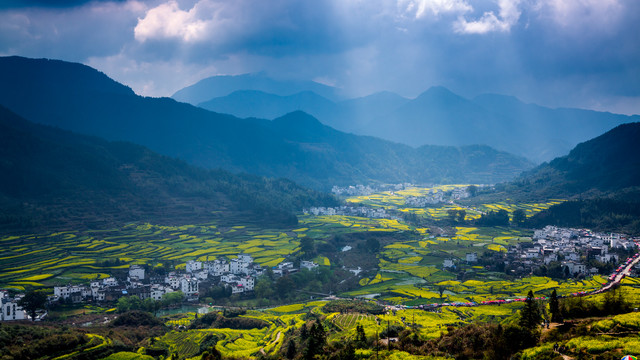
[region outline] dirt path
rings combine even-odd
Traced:
[[[549,328],[544,327],[542,331],[544,333],[552,330],[562,325],[561,323],[553,322],[552,321],[549,325]]]

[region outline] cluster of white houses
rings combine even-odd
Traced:
[[[311,214],[316,216],[323,215],[333,215],[354,216],[371,218],[398,219],[397,217],[393,217],[383,208],[379,208],[356,206],[342,206],[338,207],[313,207],[302,210],[306,214]]]
[[[113,277],[91,282],[90,286],[78,285],[56,286],[51,301],[58,301],[62,299],[73,302],[80,302],[88,300],[99,301],[114,301],[123,296],[137,296],[142,300],[148,299],[161,300],[164,294],[180,290],[189,299],[196,299],[199,294],[201,284],[205,282],[209,285],[220,285],[231,288],[232,295],[253,291],[256,278],[264,273],[265,269],[255,263],[250,255],[241,254],[230,260],[222,258],[211,261],[197,261],[191,260],[186,263],[184,272],[171,272],[161,279],[157,278],[150,279],[146,278],[145,268],[138,265],[131,265],[126,280],[119,280]],[[297,271],[291,262],[283,262],[273,269],[273,273],[280,276]],[[312,262],[302,261],[301,266],[311,270],[319,265]]]
[[[635,243],[632,239],[625,235],[613,233],[595,233],[587,229],[560,228],[553,226],[548,226],[534,232],[533,240],[534,246],[519,256],[526,259],[533,259],[540,263],[548,264],[563,258],[562,265],[568,268],[571,274],[595,274],[599,271],[595,268],[587,268],[586,264],[582,263],[580,259],[593,258],[603,263],[614,262],[619,262],[619,255],[609,252],[615,249],[629,250],[635,248]]]
[[[471,195],[467,187],[458,187],[451,190],[453,191],[447,192],[437,189],[433,189],[429,192],[421,196],[413,196],[405,198],[405,204],[409,206],[418,207],[424,207],[428,205],[439,204],[439,203],[448,202],[455,200],[464,199],[470,197]]]
[[[635,247],[635,241],[625,235],[612,233],[595,233],[585,229],[560,228],[553,226],[549,226],[535,231],[530,246],[511,246],[503,257],[505,265],[513,264],[527,272],[540,266],[558,262],[568,271],[571,276],[596,274],[600,271],[594,267],[587,267],[586,260],[594,259],[602,263],[619,262],[619,255],[612,252],[617,249],[628,250]],[[464,260],[449,258],[443,260],[443,268],[454,269],[457,263],[466,260],[467,264],[478,262],[477,253],[467,253]]]

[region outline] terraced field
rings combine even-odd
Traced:
[[[267,266],[275,266],[290,254],[298,251],[301,232],[252,228],[241,226],[224,228],[213,225],[195,225],[174,227],[145,224],[132,225],[110,231],[65,232],[39,235],[0,237],[0,245],[4,249],[0,258],[0,286],[22,289],[26,286],[49,286],[60,283],[84,282],[107,277],[115,270],[128,268],[130,264],[143,263],[160,266],[167,262],[180,264],[192,259],[204,260],[224,256],[232,257],[242,252],[251,254],[257,263]]]
[[[428,218],[439,220],[447,218],[449,210],[465,210],[466,214],[465,219],[467,221],[479,218],[484,213],[491,211],[505,210],[511,213],[518,209],[524,210],[527,217],[531,216],[538,212],[547,209],[551,206],[560,203],[565,200],[557,199],[553,199],[545,202],[537,203],[518,203],[507,201],[487,204],[483,204],[463,207],[457,204],[443,203],[418,208],[410,206],[406,203],[407,198],[425,196],[435,193],[442,192],[449,192],[457,188],[465,188],[470,185],[442,185],[431,187],[418,187],[397,191],[387,191],[364,196],[354,196],[347,199],[346,201],[353,204],[358,204],[387,209],[391,209],[403,212],[411,213]]]

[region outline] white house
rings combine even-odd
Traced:
[[[201,271],[196,272],[192,275],[196,278],[200,280],[206,280],[208,277],[209,272],[203,270]]]
[[[443,268],[455,268],[455,265],[453,259],[445,259],[443,262]]]
[[[176,289],[180,288],[181,284],[180,278],[179,278],[173,274],[168,274],[170,275],[165,278],[165,284],[168,284],[171,288]]]
[[[202,269],[202,262],[198,261],[190,260],[186,262],[186,272],[189,273],[193,273]]]
[[[54,296],[65,299],[69,299],[72,294],[76,294],[83,298],[88,297],[92,295],[91,290],[83,286],[75,285],[70,285],[66,286],[58,286],[54,287]]]
[[[303,260],[300,264],[301,268],[305,268],[309,270],[311,270],[315,269],[319,267],[319,265],[314,263],[313,261],[307,261]]]
[[[239,284],[243,286],[245,291],[252,291],[254,288],[255,281],[253,277],[247,276],[245,277],[241,277],[238,283]]]
[[[245,261],[238,258],[239,259],[232,259],[230,262],[230,272],[234,274],[237,274],[246,273],[246,269],[247,269],[250,263]]]
[[[568,267],[571,274],[575,274],[577,273],[582,274],[586,274],[587,270],[586,265],[569,261],[568,262],[564,262],[563,266],[564,265]]]
[[[161,300],[163,295],[174,291],[171,288],[162,286],[157,284],[152,286],[150,290],[150,298],[156,301],[157,301]]]
[[[129,269],[129,275],[130,281],[140,280],[144,280],[145,276],[145,268],[139,265],[131,265]]]
[[[531,259],[538,258],[540,254],[540,250],[533,249],[529,249],[525,254],[525,256],[527,259]]]
[[[184,277],[181,281],[181,291],[187,296],[191,296],[197,293],[198,293],[198,281],[197,279]]]
[[[4,321],[17,320],[23,320],[27,319],[27,315],[25,310],[21,307],[17,305],[17,300],[4,295],[0,300],[2,313],[0,317],[0,320]]]
[[[103,279],[103,284],[106,286],[111,287],[118,286],[118,281],[114,277],[111,277]]]
[[[477,253],[473,252],[474,253],[467,253],[466,256],[466,261],[469,262],[477,262]]]

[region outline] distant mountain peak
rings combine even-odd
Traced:
[[[308,80],[298,80],[278,79],[270,77],[265,73],[250,73],[252,74],[232,75],[222,75],[214,76],[203,79],[192,85],[184,88],[176,92],[171,97],[179,101],[190,103],[194,105],[201,103],[206,102],[215,98],[226,96],[238,90],[255,90],[264,92],[270,94],[282,96],[288,96],[305,91],[311,91],[323,97],[333,100],[341,99],[340,90],[334,87]]]
[[[452,98],[461,98],[460,96],[454,93],[447,88],[443,86],[433,86],[428,89],[419,95],[416,99],[421,98],[429,97]]]
[[[299,110],[291,112],[273,120],[273,123],[282,126],[288,126],[292,127],[309,129],[310,128],[321,128],[325,126],[318,119],[307,113]]]

